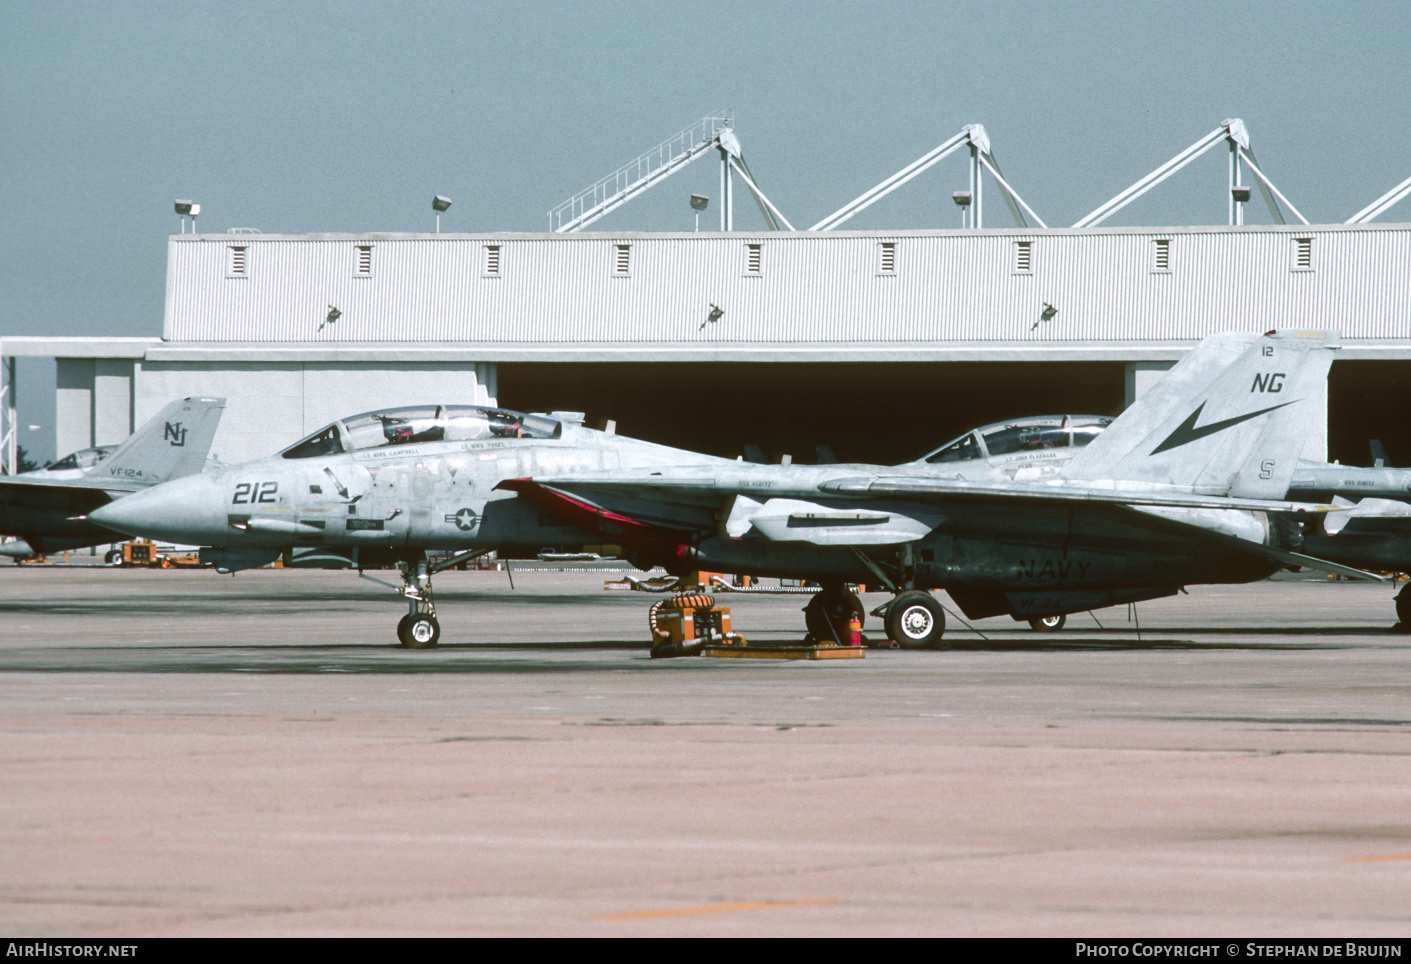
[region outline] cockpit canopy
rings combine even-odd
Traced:
[[[42,471],[53,471],[83,469],[90,468],[109,455],[116,449],[117,445],[110,445],[82,449],[72,453],[61,459],[45,467]]]
[[[967,433],[918,460],[930,464],[965,461],[1046,449],[1085,447],[1115,420],[1111,417],[1067,415],[1023,418],[984,426]]]
[[[561,436],[562,426],[558,420],[538,415],[529,415],[504,409],[478,406],[410,406],[373,411],[337,421],[289,447],[280,454],[287,459],[299,459],[422,442],[446,442],[501,438],[549,439]]]

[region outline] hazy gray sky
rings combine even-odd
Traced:
[[[431,194],[453,197],[443,231],[543,231],[549,208],[715,108],[731,108],[747,158],[767,193],[796,226],[808,226],[972,122],[984,123],[1008,178],[1050,226],[1066,226],[1231,116],[1245,119],[1260,162],[1312,222],[1340,222],[1411,173],[1411,4],[1403,2],[955,2],[949,3],[647,2],[84,2],[0,0],[0,330],[7,334],[159,335],[162,322],[167,234],[180,229],[171,200],[186,196],[203,204],[202,233],[243,225],[273,232],[432,230]],[[1223,224],[1225,154],[1218,149],[1112,219],[1111,224]],[[851,221],[852,228],[957,227],[949,195],[967,180],[961,153]],[[718,194],[718,165],[704,160],[595,225],[603,229],[685,230],[692,225],[687,193]],[[739,205],[736,226],[756,227],[753,205]],[[1003,205],[990,204],[987,224],[1008,224]],[[1382,220],[1411,220],[1410,200]],[[1250,221],[1268,220],[1261,206],[1249,205]]]

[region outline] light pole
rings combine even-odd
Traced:
[[[440,214],[448,209],[452,203],[451,199],[440,195],[434,195],[432,203],[433,210],[436,212],[436,233],[440,233]]]
[[[960,210],[961,216],[961,229],[966,228],[966,214],[972,202],[972,193],[967,190],[959,191],[953,192],[952,197],[954,202]]]
[[[1231,195],[1233,203],[1235,216],[1232,224],[1243,225],[1243,206],[1251,199],[1251,188],[1247,186],[1238,185],[1231,187]]]
[[[175,212],[182,218],[182,233],[185,234],[186,218],[189,216],[192,220],[192,233],[195,234],[195,220],[201,210],[200,204],[193,202],[189,200],[177,199],[174,203]]]
[[[697,194],[691,194],[690,199],[690,205],[695,213],[695,230],[699,232],[699,221],[700,213],[708,207],[710,197]]]

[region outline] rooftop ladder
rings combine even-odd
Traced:
[[[575,232],[619,207],[677,171],[717,145],[722,132],[731,129],[732,117],[730,111],[718,111],[701,119],[549,211],[550,231],[557,233]]]

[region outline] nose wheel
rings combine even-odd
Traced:
[[[1066,622],[1066,615],[1051,616],[1035,618],[1027,620],[1032,630],[1037,632],[1050,633],[1056,632],[1062,629]]]
[[[434,615],[427,613],[409,613],[398,622],[397,637],[405,648],[428,648],[436,645],[439,640],[440,630],[439,622]]]

